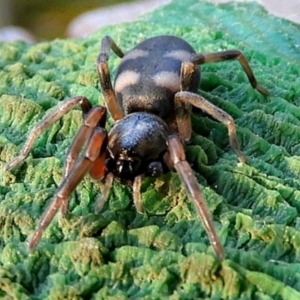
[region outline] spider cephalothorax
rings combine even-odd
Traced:
[[[121,180],[129,180],[133,181],[136,176],[141,175],[146,172],[148,176],[155,172],[153,169],[155,161],[159,162],[163,156],[167,149],[166,140],[168,136],[168,128],[165,122],[155,115],[143,112],[137,112],[129,115],[116,123],[109,133],[108,150],[111,158],[114,162],[115,167],[113,171]]]
[[[37,136],[77,105],[81,106],[84,118],[84,123],[76,135],[67,155],[64,178],[29,242],[30,250],[37,245],[44,231],[60,208],[65,216],[68,210],[68,197],[88,172],[95,180],[105,180],[104,189],[96,204],[96,211],[100,212],[107,197],[115,177],[124,183],[132,185],[134,204],[139,212],[143,211],[140,189],[142,179],[146,176],[156,177],[171,169],[176,170],[199,214],[217,257],[221,259],[225,256],[213,224],[212,218],[203,198],[197,181],[191,168],[185,158],[183,142],[189,140],[191,133],[191,106],[198,107],[228,127],[230,145],[241,162],[247,162],[245,157],[238,146],[234,121],[232,117],[196,93],[200,79],[200,64],[236,59],[240,62],[252,86],[264,95],[268,95],[268,91],[258,84],[246,59],[239,50],[231,50],[206,54],[198,53],[183,39],[172,36],[158,36],[146,40],[124,54],[109,36],[102,39],[101,49],[97,62],[100,81],[107,109],[116,123],[108,134],[105,129],[106,108],[100,106],[92,107],[88,99],[79,96],[63,101],[58,108],[44,118],[31,132],[19,156],[6,166],[9,171],[27,158]],[[112,49],[122,60],[116,73],[114,90],[112,86],[107,62]],[[83,155],[79,155],[84,146]]]

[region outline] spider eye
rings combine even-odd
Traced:
[[[125,179],[132,179],[137,175],[138,175],[141,163],[139,159],[121,159],[116,162],[116,164],[115,169],[118,174],[119,177]]]
[[[162,163],[158,161],[154,161],[148,164],[146,174],[149,176],[153,177],[157,177],[161,176],[164,172],[164,169]]]

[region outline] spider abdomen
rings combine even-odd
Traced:
[[[149,39],[141,43],[125,54],[117,70],[115,82],[115,90],[118,103],[125,115],[135,112],[144,111],[154,114],[164,119],[174,113],[174,96],[180,89],[180,82],[181,84],[180,74],[182,62],[190,60],[195,51],[187,42],[180,38],[173,36],[159,36]],[[196,92],[199,85],[200,77],[200,72],[198,67],[192,76],[190,91]]]

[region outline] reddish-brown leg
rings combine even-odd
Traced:
[[[207,113],[217,120],[222,123],[227,127],[228,131],[229,139],[231,147],[237,156],[240,162],[246,163],[247,160],[244,154],[240,151],[237,140],[236,128],[234,120],[231,116],[224,111],[219,108],[211,103],[200,95],[189,92],[181,91],[183,92],[178,92],[175,96],[175,101],[187,103],[199,108],[203,111]]]
[[[44,231],[47,228],[59,209],[63,204],[65,200],[69,198],[70,195],[86,174],[90,169],[95,161],[99,156],[102,145],[107,139],[107,134],[105,130],[101,128],[95,128],[89,140],[86,148],[82,156],[78,160],[76,164],[71,170],[68,175],[63,181],[55,194],[53,199],[50,204],[45,211],[40,221],[36,230],[33,235],[29,241],[29,251],[36,247],[40,240]]]
[[[58,106],[36,125],[30,133],[19,155],[6,165],[6,170],[10,171],[25,160],[29,154],[36,140],[40,135],[44,131],[48,128],[58,120],[60,119],[77,105],[81,105],[83,113],[87,113],[91,109],[92,105],[86,97],[78,96],[61,102]]]
[[[101,127],[105,128],[106,116],[106,108],[100,106],[96,106],[91,109],[89,113],[85,117],[84,122],[75,137],[69,149],[67,156],[64,174],[64,177],[67,177],[72,169],[74,168],[74,165],[84,145],[86,145],[94,131],[96,127]],[[101,150],[102,155],[96,158],[92,167],[97,167],[101,166],[103,171],[102,177],[96,179],[101,179],[105,176],[104,171],[104,167],[105,157],[106,151],[107,139],[101,144]],[[68,212],[69,203],[69,199],[67,197],[63,202],[61,206],[62,215],[66,216]],[[99,163],[99,159],[101,160]]]
[[[183,184],[187,191],[189,197],[194,204],[201,219],[204,227],[208,235],[211,244],[214,250],[217,257],[221,260],[224,258],[224,251],[217,234],[214,226],[211,214],[208,208],[200,190],[199,185],[196,179],[190,166],[187,162],[185,156],[184,149],[182,143],[177,135],[170,135],[167,142],[169,154],[174,167],[178,174]],[[168,160],[166,163],[169,164]]]
[[[110,36],[105,36],[102,40],[100,53],[97,60],[97,66],[102,90],[106,104],[106,106],[110,113],[112,117],[115,121],[119,120],[123,118],[123,113],[118,104],[114,90],[112,86],[110,74],[108,66],[108,62],[110,51],[113,50],[115,54],[122,58],[124,54],[120,48],[116,44]]]
[[[101,127],[105,128],[106,114],[106,108],[99,106],[92,108],[89,113],[85,117],[83,123],[75,137],[67,153],[65,169],[64,174],[64,178],[68,175],[74,164],[82,148],[87,142],[92,133],[93,129],[96,127]]]

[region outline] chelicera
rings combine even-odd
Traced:
[[[141,182],[145,176],[157,177],[169,170],[176,170],[202,221],[216,255],[221,260],[224,256],[223,249],[214,227],[211,215],[200,190],[199,185],[190,166],[186,160],[184,150],[184,142],[189,140],[192,132],[191,121],[191,107],[195,106],[224,124],[227,128],[231,147],[241,162],[245,163],[246,159],[238,146],[235,123],[231,116],[196,93],[200,82],[200,65],[206,63],[233,60],[238,60],[245,72],[252,86],[264,95],[268,95],[268,91],[259,85],[244,55],[239,50],[232,50],[206,54],[198,53],[185,41],[179,37],[165,35],[151,38],[144,41],[125,54],[109,36],[103,37],[97,63],[101,87],[107,107],[93,106],[87,98],[79,96],[64,101],[41,121],[37,125],[30,133],[20,154],[7,165],[7,170],[11,170],[26,159],[37,137],[46,129],[79,104],[83,113],[84,121],[68,151],[64,173],[64,178],[57,190],[50,204],[46,209],[29,243],[29,249],[33,249],[39,242],[44,232],[60,208],[64,216],[68,213],[69,196],[88,172],[94,180],[104,181],[104,188],[96,203],[96,212],[100,212],[109,194],[114,178],[132,186],[134,203],[138,212],[144,212],[140,192]],[[111,50],[122,59],[116,73],[113,89],[108,66],[108,61]],[[115,122],[109,133],[105,129],[107,108]]]

